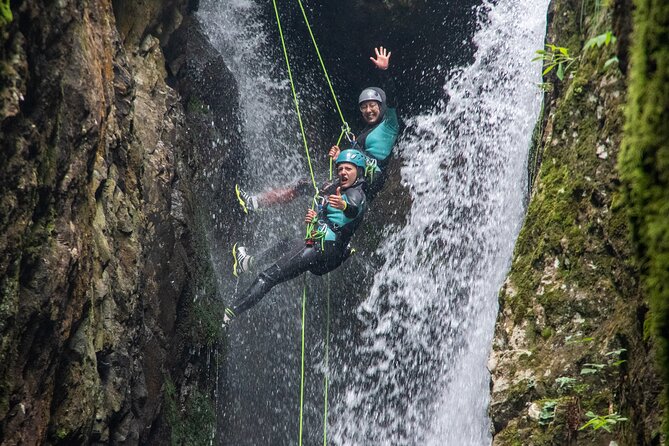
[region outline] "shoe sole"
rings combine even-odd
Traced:
[[[242,198],[240,194],[240,190],[238,184],[235,185],[235,190],[236,196],[245,214],[248,214],[248,209],[246,205],[246,203]]]
[[[233,266],[233,276],[238,277],[239,277],[238,272],[238,265],[239,265],[237,257],[237,252],[236,247],[237,249],[237,244],[236,242],[233,246],[232,251],[233,261],[234,259]]]

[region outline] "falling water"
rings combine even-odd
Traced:
[[[535,50],[542,47],[547,0],[502,0],[481,8],[481,27],[473,39],[478,49],[473,64],[452,74],[444,87],[449,99],[427,114],[411,118],[409,134],[400,145],[403,182],[410,188],[413,202],[407,225],[383,244],[379,251],[387,260],[377,273],[369,296],[357,313],[367,326],[357,351],[361,366],[338,378],[349,383],[346,398],[332,410],[336,444],[431,445],[482,445],[491,442],[486,412],[489,396],[489,377],[486,367],[497,309],[497,294],[509,266],[515,239],[523,217],[523,202],[526,179],[526,160],[533,126],[536,121],[541,98],[536,82],[540,82],[539,67],[531,62]]]
[[[385,260],[375,274],[373,286],[356,313],[365,330],[350,340],[350,363],[331,369],[333,385],[344,391],[331,401],[329,422],[330,442],[339,445],[482,445],[491,443],[486,412],[489,398],[487,363],[497,309],[497,293],[508,269],[515,239],[522,222],[528,148],[541,101],[539,65],[531,63],[535,49],[542,48],[548,0],[498,0],[479,7],[479,28],[473,40],[478,50],[471,65],[450,72],[444,86],[445,97],[428,113],[407,119],[408,128],[397,148],[403,161],[402,180],[413,197],[406,225],[390,235],[376,252]],[[255,178],[265,178],[283,162],[286,166],[300,158],[293,146],[275,145],[277,133],[294,142],[294,127],[278,117],[290,112],[288,85],[269,76],[279,58],[255,57],[267,47],[267,34],[256,3],[251,0],[203,1],[201,16],[215,45],[220,49],[240,85],[245,136]],[[235,401],[237,411],[248,414],[241,406],[261,407],[265,400],[275,414],[285,411],[292,423],[296,407],[283,407],[281,386],[295,390],[287,381],[268,383],[256,377],[254,394]],[[273,325],[277,339],[264,338],[270,346],[253,345],[269,356],[268,363],[284,361],[295,367],[297,359],[291,353],[277,359],[284,337],[300,336],[293,325],[288,333]],[[260,373],[251,369],[256,358],[248,344],[244,354],[235,357],[239,375]],[[297,369],[290,367],[272,372],[284,380]],[[252,433],[254,424],[270,420],[247,419],[247,431]],[[253,323],[275,316],[264,309]],[[267,153],[273,153],[272,163],[265,162]]]

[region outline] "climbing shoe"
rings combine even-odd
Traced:
[[[228,308],[226,308],[224,314],[222,325],[222,328],[226,329],[228,326],[230,322],[235,316],[235,314],[232,309]]]
[[[232,247],[233,263],[233,274],[235,277],[239,277],[239,274],[245,273],[249,271],[253,260],[253,256],[248,253],[245,247],[241,246],[238,247],[236,243]]]
[[[236,196],[243,211],[247,214],[251,211],[256,211],[258,208],[258,202],[257,197],[252,195],[240,188],[238,184],[235,184],[235,190]]]

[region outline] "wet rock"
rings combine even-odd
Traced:
[[[162,381],[166,372],[179,376],[176,358],[183,354],[197,363],[197,356],[182,348],[184,332],[175,330],[178,323],[190,317],[179,304],[194,285],[186,257],[191,240],[195,206],[185,191],[191,184],[176,180],[185,119],[179,94],[167,85],[162,45],[181,23],[187,1],[113,2],[113,7],[107,2],[39,2],[27,0],[15,12],[15,21],[1,32],[7,56],[0,64],[0,118],[3,161],[0,165],[0,356],[0,441],[4,444],[151,444],[163,398]],[[171,214],[174,196],[183,202],[178,220]],[[193,372],[190,385],[195,386],[203,376]],[[191,172],[182,171],[182,178],[192,178]]]
[[[638,323],[638,311],[645,299],[636,284],[639,271],[629,263],[632,247],[628,237],[629,227],[620,205],[620,177],[613,161],[618,158],[624,126],[623,105],[625,77],[621,71],[600,69],[611,54],[588,51],[581,53],[578,67],[546,96],[541,152],[544,161],[536,180],[525,222],[518,239],[510,273],[500,294],[500,307],[491,356],[492,397],[490,407],[495,445],[534,444],[594,444],[616,442],[623,444],[652,444],[660,419],[657,410],[657,395],[644,390],[657,385],[659,377],[653,363],[646,360],[654,349],[644,336],[643,323]],[[612,20],[611,11],[590,11],[582,26],[574,13],[576,2],[569,0],[551,1],[547,41],[575,50],[596,31],[593,24]],[[623,413],[629,417],[628,424],[609,435],[602,436],[591,430],[578,430],[588,420],[584,414],[589,411],[596,413]],[[555,417],[548,427],[540,425],[541,410],[547,402],[555,405]],[[612,360],[624,349],[626,359]],[[631,18],[617,17],[612,21],[619,24]]]

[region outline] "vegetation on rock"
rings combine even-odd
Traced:
[[[494,445],[553,445],[618,442],[622,444],[653,444],[658,441],[657,372],[646,357],[653,354],[653,344],[644,336],[645,300],[637,280],[639,273],[627,235],[629,230],[616,162],[623,133],[626,92],[625,62],[627,31],[624,3],[614,5],[610,2],[598,2],[562,0],[552,2],[547,42],[560,42],[577,61],[546,95],[541,136],[535,158],[541,161],[524,225],[519,235],[510,274],[500,294],[500,309],[492,357],[493,394],[490,411],[495,430]],[[547,70],[549,82],[557,70]]]
[[[665,38],[669,32],[669,9],[661,2],[649,0],[635,0],[634,35],[631,53],[629,90],[626,112],[625,136],[619,163],[619,167],[624,185],[624,201],[630,217],[631,234],[640,266],[644,289],[650,304],[649,319],[656,342],[659,360],[663,371],[664,393],[665,435],[669,437],[669,335],[669,47]]]

